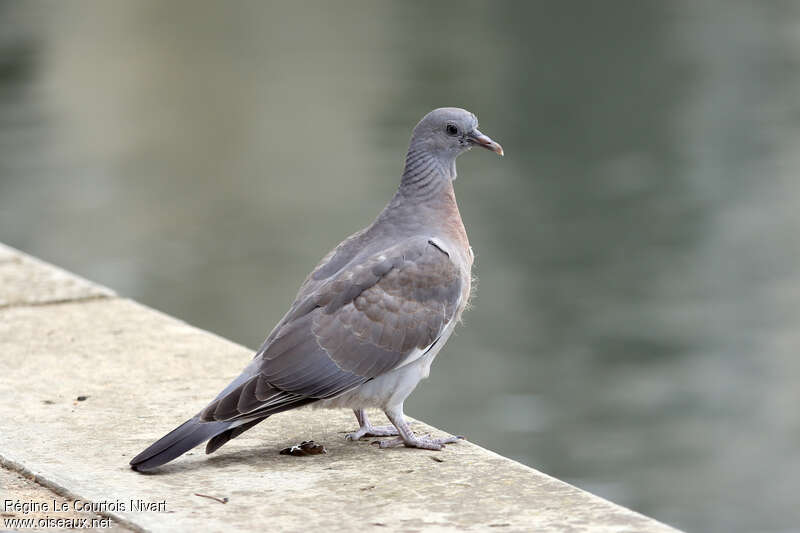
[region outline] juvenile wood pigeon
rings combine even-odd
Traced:
[[[327,255],[301,285],[294,303],[260,347],[250,364],[204,409],[130,460],[133,470],[144,471],[163,465],[206,440],[208,454],[273,414],[313,403],[321,407],[353,409],[360,427],[347,438],[399,436],[395,439],[378,441],[381,448],[401,446],[438,450],[462,437],[433,438],[415,435],[403,417],[403,403],[419,382],[428,376],[432,361],[452,333],[469,299],[473,256],[455,198],[456,157],[476,145],[503,155],[502,147],[478,130],[477,117],[464,109],[442,108],[430,112],[414,127],[400,185],[392,199],[371,225],[347,238]],[[383,409],[392,426],[372,427],[364,409],[370,407]]]

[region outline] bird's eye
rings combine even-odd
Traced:
[[[458,128],[454,125],[449,123],[446,127],[446,131],[448,135],[454,136],[458,134],[459,132]]]

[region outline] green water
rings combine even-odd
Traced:
[[[250,346],[257,346],[286,309],[303,277],[334,244],[371,221],[396,188],[410,129],[423,114],[437,106],[464,106],[479,115],[482,130],[503,144],[506,158],[474,151],[460,158],[456,192],[477,259],[478,291],[464,324],[436,361],[431,374],[406,404],[409,414],[670,524],[696,532],[800,531],[800,357],[800,4],[788,2],[681,2],[312,3],[0,2],[0,240],[115,288],[118,292]]]

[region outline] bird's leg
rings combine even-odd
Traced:
[[[446,444],[455,442],[464,438],[463,436],[452,436],[441,438],[432,438],[428,436],[416,436],[408,424],[405,420],[401,404],[399,407],[395,407],[384,410],[387,416],[397,429],[400,436],[396,439],[378,442],[380,448],[387,448],[401,446],[435,450],[440,450],[444,448]]]
[[[391,425],[374,427],[376,426],[372,426],[364,409],[354,409],[354,412],[360,426],[357,431],[347,434],[345,438],[348,440],[358,440],[363,437],[378,437],[398,435],[397,429]]]

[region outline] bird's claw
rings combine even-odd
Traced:
[[[397,430],[394,426],[389,425],[385,426],[377,426],[360,427],[357,431],[346,434],[344,439],[351,441],[356,441],[365,437],[378,437],[395,436],[399,434]]]
[[[381,449],[403,446],[422,449],[436,450],[440,450],[444,449],[446,444],[454,443],[465,438],[462,436],[452,436],[441,438],[431,438],[427,435],[420,437],[416,436],[406,439],[400,437],[390,440],[374,441],[370,444],[377,444]]]

